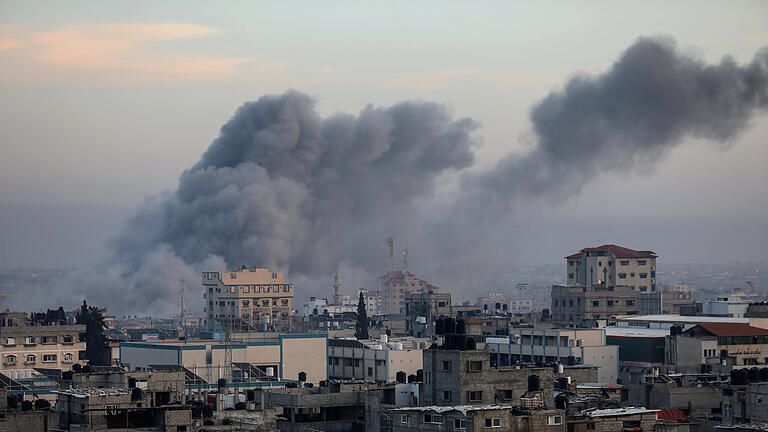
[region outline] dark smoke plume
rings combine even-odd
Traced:
[[[454,120],[442,105],[422,102],[404,102],[388,108],[367,107],[357,116],[339,114],[323,119],[315,112],[313,99],[295,91],[264,97],[241,106],[197,164],[181,175],[177,191],[147,201],[112,244],[113,258],[96,276],[79,280],[75,293],[126,311],[174,309],[178,277],[197,287],[201,268],[227,269],[241,264],[267,266],[289,272],[292,277],[317,277],[324,281],[342,263],[374,274],[383,270],[380,243],[386,235],[423,240],[422,254],[441,258],[441,280],[450,280],[457,265],[478,258],[481,248],[475,247],[503,224],[519,198],[560,198],[574,193],[602,172],[633,172],[652,165],[688,136],[726,143],[745,128],[755,110],[768,105],[768,51],[760,51],[749,65],[738,65],[730,57],[713,66],[678,52],[672,40],[644,38],[632,45],[607,72],[596,76],[576,76],[533,107],[530,115],[536,143],[527,155],[508,155],[486,172],[463,174],[459,172],[472,166],[477,123],[470,119]],[[434,198],[440,181],[460,175],[458,196]],[[485,261],[498,262],[493,256],[480,256]]]

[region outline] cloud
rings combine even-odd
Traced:
[[[240,73],[242,67],[254,61],[253,57],[214,57],[201,54],[180,53],[168,48],[153,47],[154,42],[206,37],[219,33],[216,29],[206,26],[182,23],[126,24],[101,24],[81,24],[47,31],[27,32],[16,30],[13,37],[3,33],[11,33],[6,29],[0,29],[0,56],[4,61],[3,71],[0,75],[0,82],[14,84],[132,85],[181,82],[229,77]],[[277,68],[270,64],[263,67],[252,65],[247,70],[257,73],[271,72]]]

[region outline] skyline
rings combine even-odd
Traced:
[[[674,38],[681,53],[713,65],[729,54],[742,66],[768,43],[759,19],[767,6],[756,1],[736,10],[712,2],[698,6],[700,22],[685,21],[693,3],[676,4],[662,11],[652,7],[601,8],[599,3],[561,8],[537,8],[523,4],[471,10],[456,3],[435,12],[437,20],[423,20],[428,6],[408,6],[415,13],[350,5],[338,11],[313,14],[311,4],[293,21],[290,10],[230,4],[212,14],[195,7],[174,11],[168,2],[140,11],[118,11],[76,2],[70,12],[54,7],[44,11],[30,11],[24,3],[8,3],[0,7],[0,125],[5,156],[0,166],[2,211],[0,233],[3,245],[1,267],[85,267],[103,260],[102,244],[118,236],[126,220],[146,198],[177,189],[179,174],[193,166],[230,115],[244,102],[293,88],[312,96],[319,116],[361,112],[366,106],[389,107],[404,99],[439,103],[454,120],[469,117],[480,125],[473,133],[471,176],[488,170],[496,161],[510,154],[523,155],[536,144],[528,114],[545,95],[562,90],[570,78],[604,73],[639,37],[665,35]],[[609,172],[584,180],[584,189],[546,200],[526,199],[509,217],[510,226],[488,248],[506,253],[510,265],[557,262],[566,252],[603,242],[659,252],[662,263],[768,260],[768,201],[761,189],[768,179],[764,165],[768,152],[762,139],[768,131],[766,115],[760,112],[737,134],[720,144],[687,138],[655,163],[639,168]],[[440,173],[437,196],[450,196],[460,177],[456,172]],[[414,266],[430,270],[427,246],[408,244]],[[373,255],[381,250],[382,268],[387,261],[378,233],[368,243]],[[462,19],[486,23],[454,32],[448,31]],[[590,23],[592,31],[581,35],[579,24]],[[722,26],[717,35],[708,31],[715,22]],[[248,26],[252,15],[262,26]],[[616,18],[634,16],[631,24]],[[395,237],[410,236],[393,229]],[[466,265],[484,267],[470,259]]]

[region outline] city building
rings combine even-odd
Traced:
[[[762,379],[755,382],[732,382],[722,387],[722,417],[724,428],[732,430],[761,430],[759,429],[739,429],[732,426],[744,424],[763,425],[768,423],[768,410],[766,406],[768,403],[768,379]]]
[[[388,339],[385,334],[380,341],[369,340],[363,341],[348,339],[328,339],[328,378],[333,379],[364,380],[385,383],[395,382],[398,373],[403,372],[406,376],[415,375],[422,369],[423,355],[423,350],[428,347],[429,342],[425,339]]]
[[[612,320],[618,316],[636,314],[638,310],[638,293],[633,286],[607,286],[597,285],[590,288],[583,286],[572,286],[553,285],[552,290],[552,321],[560,324],[581,327],[594,327],[598,322]]]
[[[595,431],[600,432],[631,431],[654,431],[657,420],[657,410],[640,407],[625,407],[623,408],[601,409],[591,409],[568,419],[568,431],[579,432]]]
[[[636,288],[638,292],[656,291],[656,261],[657,255],[651,251],[638,251],[614,245],[605,245],[597,247],[584,249],[574,254],[565,257],[567,272],[567,285],[583,286],[590,288],[596,286],[631,286]]]
[[[489,404],[505,404],[520,406],[522,397],[526,396],[544,408],[554,408],[554,371],[552,367],[533,367],[509,366],[495,367],[491,365],[491,352],[476,350],[429,349],[424,351],[423,367],[424,373],[423,396],[423,405],[449,406],[454,405]]]
[[[533,302],[529,299],[516,299],[509,297],[507,297],[500,293],[493,293],[489,295],[477,298],[477,305],[482,309],[483,313],[490,314],[527,314],[533,312]]]
[[[749,301],[744,301],[732,299],[728,297],[721,297],[714,300],[706,300],[702,301],[702,315],[717,316],[741,318],[746,317],[750,303]]]
[[[382,314],[405,314],[405,294],[432,291],[438,291],[439,288],[422,279],[417,278],[415,275],[407,270],[391,270],[385,275],[381,277],[382,289],[381,288],[382,298],[381,304],[382,308]]]
[[[509,366],[519,362],[533,362],[590,365],[596,366],[598,370],[597,383],[617,383],[618,373],[619,348],[613,344],[607,343],[606,329],[511,329],[511,338],[487,338],[484,345],[486,349],[492,353],[491,358],[494,365]]]
[[[271,389],[265,393],[265,405],[282,409],[282,416],[278,418],[277,424],[280,432],[327,431],[362,431],[366,429],[366,393],[369,387],[367,383],[355,382],[343,382],[331,381],[322,386],[297,388]]]
[[[282,272],[274,272],[264,268],[254,268],[250,269],[243,267],[239,271],[229,272],[202,272],[202,279],[204,304],[205,324],[211,329],[215,329],[217,320],[224,319],[241,319],[247,323],[257,323],[263,320],[287,319],[292,313],[292,301],[294,294],[294,285],[284,281]]]
[[[474,431],[486,430],[517,432],[562,432],[566,430],[565,414],[563,410],[545,409],[538,409],[522,410],[510,405],[452,405],[447,406],[429,406],[398,408],[390,410],[392,417],[392,432],[461,430]]]
[[[28,322],[26,314],[22,312],[2,312],[0,318],[0,371],[14,379],[26,377],[33,368],[52,368],[64,370],[71,370],[72,365],[76,362],[84,363],[86,344],[84,340],[85,325],[49,323],[37,322],[33,326]]]
[[[430,290],[418,292],[405,292],[404,298],[406,326],[406,331],[408,335],[420,338],[434,336],[434,328],[433,324],[436,319],[442,316],[452,316],[451,293],[443,293],[430,289]]]
[[[304,334],[253,334],[250,339],[244,334],[238,334],[232,336],[231,350],[233,369],[244,380],[279,383],[296,381],[300,372],[305,372],[307,382],[317,383],[327,378],[327,337],[326,333]],[[151,367],[158,365],[175,365],[182,366],[195,375],[201,378],[209,386],[215,386],[218,379],[226,376],[226,357],[228,343],[214,340],[192,340],[188,341],[120,342],[120,363],[133,370]]]
[[[763,365],[768,364],[768,330],[739,323],[701,323],[685,331],[683,335],[694,337],[717,338],[717,354],[721,359],[730,358],[730,363],[736,365]]]
[[[674,326],[679,326],[686,330],[701,323],[739,323],[761,328],[768,328],[768,318],[738,318],[714,316],[687,316],[671,314],[662,314],[658,315],[640,315],[622,316],[616,317],[616,327],[624,327],[645,328],[669,330]]]

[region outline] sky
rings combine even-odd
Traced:
[[[530,146],[530,107],[575,74],[604,72],[638,37],[665,35],[675,39],[680,50],[712,63],[729,54],[739,63],[749,62],[760,48],[768,46],[767,2],[719,2],[399,2],[44,2],[2,1],[0,11],[0,267],[81,267],[97,261],[109,241],[146,197],[176,189],[182,172],[194,165],[241,103],[293,88],[316,98],[320,114],[358,113],[369,104],[384,106],[411,99],[442,103],[456,118],[470,117],[480,123],[475,169],[484,169],[510,153],[525,153]],[[509,233],[509,265],[552,263],[581,248],[606,243],[657,251],[661,263],[712,262],[768,259],[768,169],[768,117],[760,113],[746,131],[724,145],[689,141],[674,149],[656,167],[599,176],[578,192],[558,202],[521,211]],[[418,257],[419,245],[410,245],[412,268],[429,257]],[[371,238],[371,248],[381,248],[383,264],[386,252],[383,239]]]

